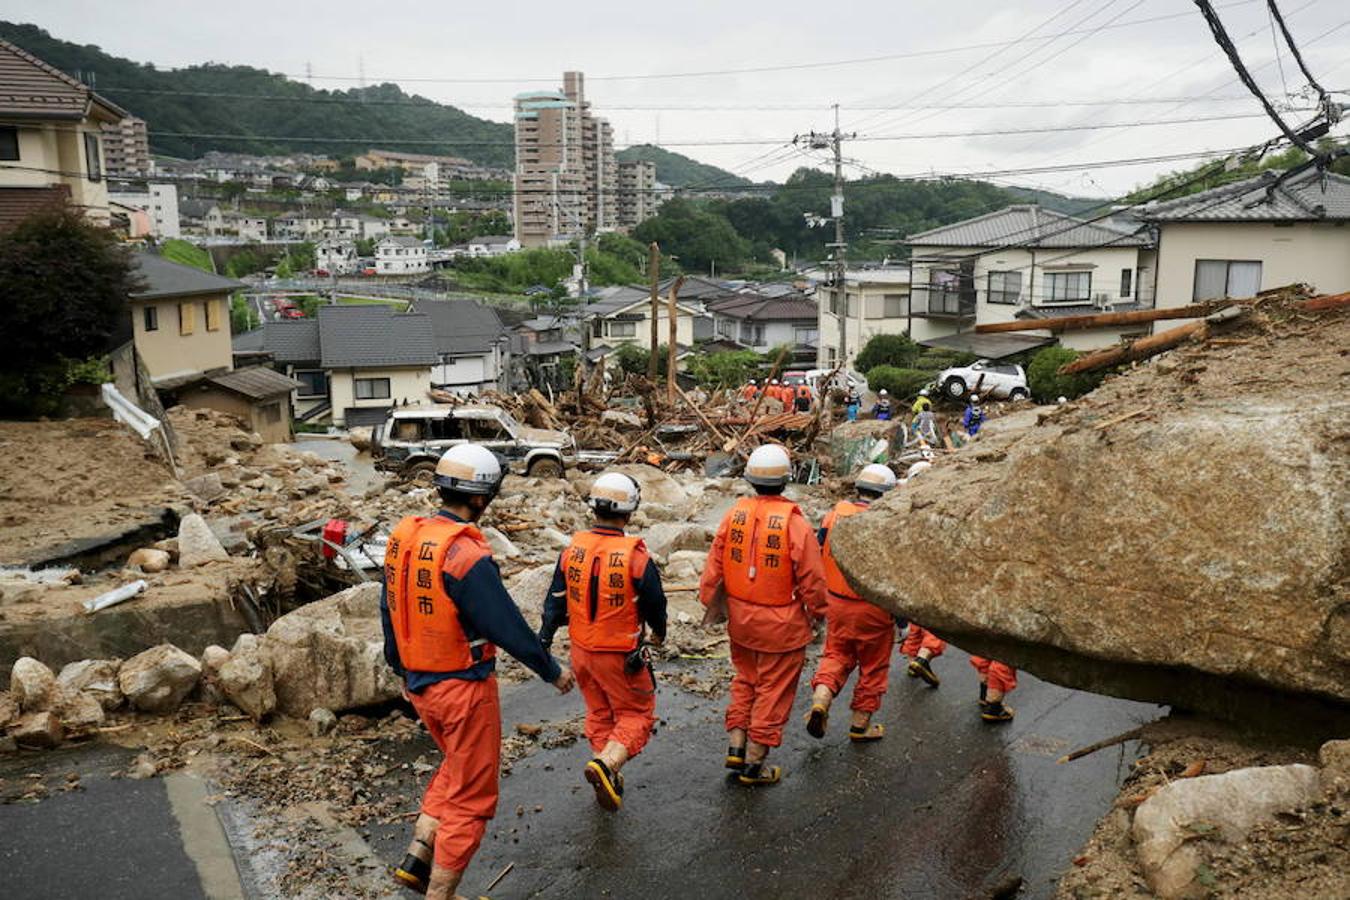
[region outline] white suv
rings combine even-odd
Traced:
[[[1018,365],[992,363],[987,360],[980,360],[968,366],[950,368],[938,373],[937,383],[944,395],[953,400],[962,400],[970,394],[978,394],[981,398],[1012,399],[1026,399],[1030,397],[1025,371]]]

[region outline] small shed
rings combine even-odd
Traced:
[[[299,381],[263,366],[252,366],[205,378],[192,385],[181,388],[177,393],[179,401],[187,406],[211,408],[240,418],[267,443],[289,442],[293,437],[292,392],[301,386]]]

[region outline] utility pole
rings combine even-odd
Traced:
[[[835,299],[836,313],[839,323],[839,349],[836,364],[843,367],[847,362],[847,342],[848,300],[846,286],[846,255],[847,245],[844,235],[844,190],[842,144],[845,139],[856,137],[856,133],[842,134],[839,125],[839,104],[833,104],[835,121],[833,131],[829,133],[810,132],[807,136],[794,136],[794,143],[804,139],[812,149],[828,149],[832,151],[834,168],[834,182],[829,218],[806,214],[807,224],[812,228],[833,220],[835,241],[825,244],[833,250],[833,286],[832,294]]]
[[[678,293],[684,282],[684,276],[678,276],[669,289],[667,314],[668,318],[667,377],[667,403],[673,406],[675,402],[676,392],[677,343],[678,333],[677,329],[678,319],[677,311]]]
[[[658,243],[654,241],[649,244],[650,304],[650,347],[648,371],[648,378],[654,385],[658,372],[658,361],[659,333],[658,328],[659,306],[659,289],[660,252]]]

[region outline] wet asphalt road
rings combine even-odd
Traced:
[[[1069,749],[1115,734],[1159,715],[1159,708],[1059,688],[1025,675],[1013,699],[1018,719],[1006,726],[988,726],[977,718],[975,674],[955,647],[937,663],[943,686],[932,690],[896,670],[880,717],[889,734],[879,744],[855,745],[846,740],[848,690],[839,698],[826,740],[814,741],[799,725],[808,697],[803,685],[785,743],[772,758],[786,769],[782,784],[750,791],[728,781],[723,768],[722,703],[662,685],[657,711],[664,721],[645,753],[626,767],[626,807],[616,816],[599,811],[579,772],[588,755],[583,743],[538,752],[517,762],[502,784],[501,807],[461,890],[476,897],[508,863],[513,869],[490,894],[496,900],[527,898],[770,898],[801,895],[841,898],[978,898],[1013,874],[1024,878],[1023,897],[1045,897],[1111,802],[1137,748],[1128,744],[1061,767],[1054,760]],[[55,898],[91,896],[106,900],[227,896],[270,897],[247,839],[247,810],[194,804],[170,797],[163,780],[109,780],[105,775],[131,758],[123,750],[88,748],[26,758],[28,768],[83,772],[85,791],[54,795],[38,804],[0,806],[0,897]],[[531,683],[503,689],[504,724],[565,719],[580,712],[579,696],[559,697],[548,685]],[[219,874],[201,864],[203,819],[220,816],[241,876],[238,889],[221,893]],[[407,840],[406,826],[376,826],[362,834],[378,859],[397,860]],[[380,789],[400,792],[413,809],[415,784],[408,779]],[[404,749],[410,760],[431,746],[418,740]],[[9,777],[25,767],[9,765],[2,773]]]

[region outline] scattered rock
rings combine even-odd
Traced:
[[[178,536],[180,568],[189,568],[212,561],[229,559],[228,554],[202,517],[196,513],[185,516],[181,521]]]
[[[148,754],[143,754],[138,756],[132,765],[126,772],[126,777],[136,780],[142,780],[154,777],[157,773],[157,767],[153,759]]]
[[[228,700],[255,720],[260,721],[276,709],[277,700],[274,688],[273,670],[269,659],[254,643],[252,648],[241,651],[236,649],[218,672],[217,683]]]
[[[660,561],[666,561],[673,552],[685,550],[706,552],[711,544],[712,535],[706,527],[700,524],[685,522],[664,522],[652,526],[643,533],[644,540],[650,553]]]
[[[204,677],[215,677],[230,657],[230,651],[217,645],[209,645],[203,651],[200,661]]]
[[[557,563],[549,563],[526,569],[506,581],[506,589],[528,620],[537,621],[542,614],[544,600],[551,585]]]
[[[521,556],[521,551],[507,536],[497,529],[492,527],[486,527],[481,529],[484,536],[494,556],[498,559],[511,559]]]
[[[362,452],[370,450],[372,443],[372,435],[373,429],[369,427],[360,426],[350,428],[348,432],[348,440],[357,450]]]
[[[205,474],[188,479],[183,482],[185,487],[193,494],[201,500],[209,502],[224,493],[225,489],[220,475],[214,472],[210,472]]]
[[[133,707],[148,712],[168,712],[176,709],[197,684],[202,674],[201,664],[189,654],[170,644],[161,644],[132,657],[123,664],[118,675],[119,687]]]
[[[614,409],[609,409],[601,414],[601,421],[605,424],[624,429],[641,430],[643,426],[642,419],[637,415],[626,411]]]
[[[628,464],[614,467],[606,471],[619,471],[632,477],[640,486],[643,507],[649,505],[679,508],[685,505],[688,496],[683,486],[668,474],[656,467],[639,464]]]
[[[171,564],[171,555],[166,551],[149,547],[134,550],[127,560],[127,567],[135,567],[146,573],[157,573],[166,570]]]
[[[18,659],[11,669],[10,692],[22,712],[27,713],[37,712],[48,708],[52,702],[56,679],[50,668],[33,658],[25,656]]]
[[[1324,793],[1331,797],[1350,795],[1350,740],[1335,740],[1324,743],[1320,748],[1318,757],[1321,768],[1320,783]],[[4,717],[0,716],[0,722]]]
[[[533,723],[517,723],[514,728],[518,734],[529,737],[537,737],[542,733],[543,729],[542,725]]]
[[[703,551],[681,550],[670,554],[662,573],[664,580],[670,583],[694,583],[698,582],[707,563],[707,552]]]
[[[87,734],[93,731],[105,722],[105,713],[99,699],[91,693],[58,688],[53,710],[62,724],[67,735]]]
[[[86,693],[92,696],[106,712],[113,710],[122,704],[124,698],[118,683],[118,673],[123,661],[116,659],[89,659],[68,664],[62,669],[57,679],[59,686],[69,691]]]
[[[10,735],[19,747],[34,749],[50,749],[59,745],[64,738],[64,728],[59,718],[50,710],[23,715],[10,730]]]
[[[1277,813],[1305,807],[1319,800],[1318,770],[1312,766],[1297,764],[1239,769],[1221,774],[1176,781],[1166,786],[1143,803],[1135,814],[1132,832],[1141,866],[1153,890],[1163,898],[1182,897],[1191,891],[1197,868],[1203,861],[1198,847],[1187,842],[1199,833],[1214,832],[1228,842],[1239,842],[1255,824],[1271,819]]]
[[[327,735],[332,732],[337,725],[337,717],[331,710],[320,707],[312,710],[309,715],[308,720],[310,734],[314,737],[319,737]]]
[[[552,548],[560,551],[567,548],[571,543],[571,538],[557,529],[549,526],[547,526],[534,533],[543,543]]]
[[[288,715],[304,719],[318,706],[338,712],[390,700],[400,696],[400,682],[383,659],[383,631],[379,614],[380,585],[371,581],[304,606],[277,619],[267,631],[263,644],[272,664],[278,708]]]
[[[20,709],[18,703],[9,692],[0,692],[0,729],[3,729],[18,718],[20,714]]]

